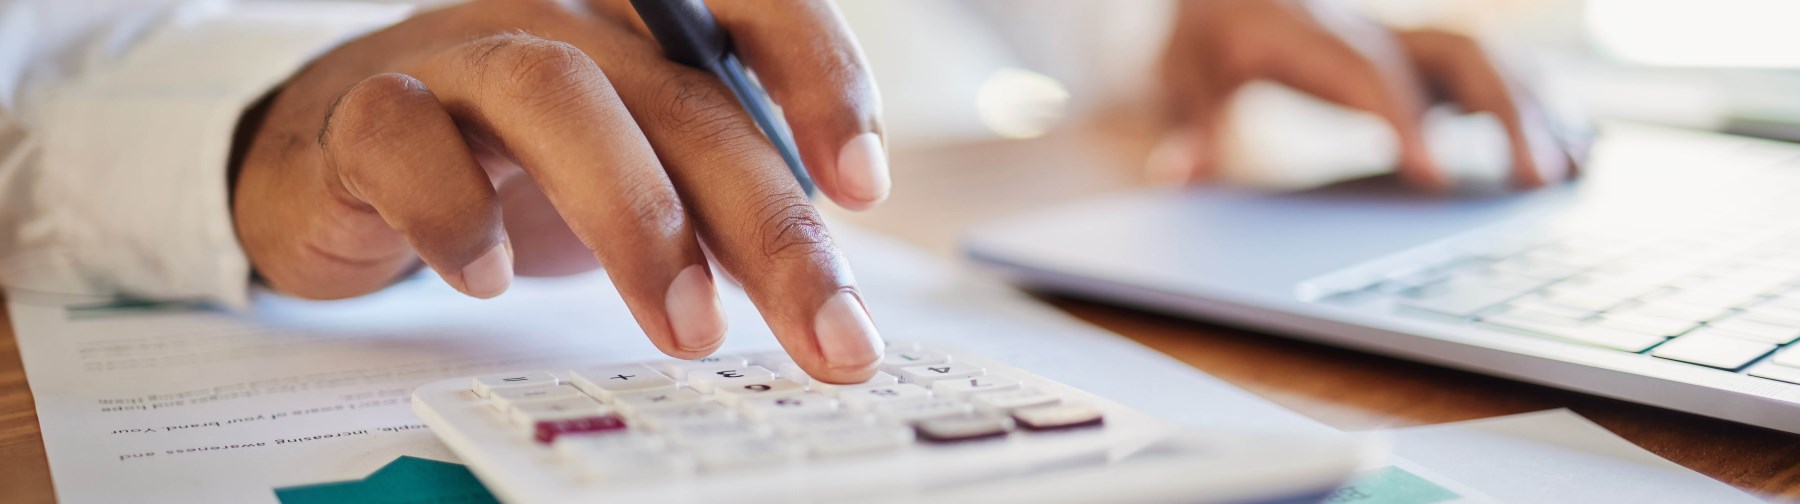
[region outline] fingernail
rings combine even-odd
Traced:
[[[853,369],[867,367],[879,361],[879,351],[884,345],[861,303],[854,295],[846,291],[840,291],[827,300],[815,314],[815,332],[819,349],[827,366],[833,368]]]
[[[511,253],[505,241],[501,242],[462,269],[463,285],[466,294],[480,298],[490,298],[500,295],[509,287],[514,275]]]
[[[1145,161],[1145,178],[1148,183],[1161,186],[1178,186],[1185,185],[1195,176],[1197,157],[1195,156],[1192,138],[1193,133],[1185,130],[1176,130],[1165,135],[1150,152]]]
[[[705,266],[697,264],[683,269],[671,283],[666,294],[667,310],[676,345],[683,350],[696,351],[711,349],[721,340],[726,330],[727,324],[715,286],[706,273]]]
[[[840,150],[837,167],[839,182],[844,193],[852,198],[871,203],[878,202],[886,198],[889,192],[891,185],[886,154],[877,135],[871,132],[861,134],[849,140]]]

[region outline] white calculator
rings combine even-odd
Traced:
[[[989,359],[943,347],[890,344],[881,371],[865,384],[837,385],[812,381],[782,352],[507,373],[440,381],[418,388],[413,395],[414,410],[500,500],[511,503],[630,502],[732,504],[774,502],[1315,502],[1353,473],[1368,451],[1348,439],[1198,432]]]

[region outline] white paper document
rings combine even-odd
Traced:
[[[254,312],[239,314],[168,305],[71,309],[14,302],[10,309],[28,379],[34,393],[57,496],[65,503],[164,502],[276,502],[275,488],[361,478],[402,455],[455,461],[410,411],[410,389],[435,380],[511,370],[568,368],[576,365],[662,358],[647,342],[602,273],[557,279],[520,279],[506,296],[485,301],[466,298],[431,277],[419,277],[373,295],[343,302],[307,302],[269,295],[256,296]],[[950,343],[1188,425],[1265,431],[1330,432],[1327,428],[1134,343],[1087,326],[993,282],[978,279],[884,239],[840,228],[839,239],[855,268],[872,315],[887,339]],[[723,352],[778,349],[753,307],[739,292],[724,292],[732,330]]]
[[[1495,501],[1525,503],[1758,503],[1762,500],[1660,457],[1567,410],[1560,409],[1502,417],[1390,430],[1394,456],[1429,471],[1432,477],[1472,489]]]

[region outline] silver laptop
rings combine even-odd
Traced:
[[[1025,286],[1093,298],[1792,432],[1800,432],[1800,319],[1800,145],[1647,127],[1615,126],[1605,129],[1580,182],[1539,191],[1482,197],[1420,195],[1385,180],[1366,180],[1298,193],[1270,194],[1220,188],[1144,191],[1073,204],[980,226],[966,237],[967,254]]]

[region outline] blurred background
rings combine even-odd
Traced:
[[[841,0],[840,5],[859,36],[882,89],[895,182],[892,200],[875,212],[832,212],[836,218],[893,233],[947,255],[955,253],[956,231],[968,223],[1152,182],[1144,167],[1161,133],[1155,65],[1171,28],[1173,2],[1069,0]],[[1396,28],[1439,28],[1475,36],[1544,102],[1597,123],[1627,121],[1800,141],[1800,32],[1790,26],[1800,15],[1800,2],[1782,0],[1338,0],[1357,13]],[[1354,171],[1343,173],[1227,173],[1224,182],[1290,189],[1368,173]]]

